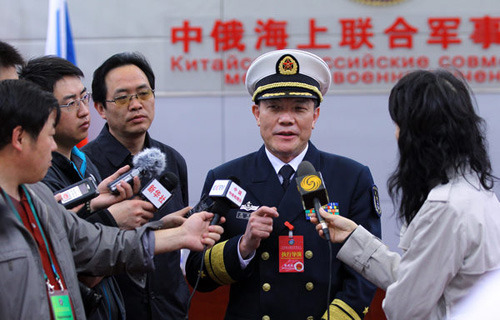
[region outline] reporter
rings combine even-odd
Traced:
[[[476,114],[466,82],[443,70],[431,71],[418,70],[407,74],[392,89],[389,99],[389,112],[396,125],[396,135],[399,151],[399,164],[388,181],[389,193],[395,204],[399,203],[398,213],[403,225],[400,247],[403,251],[402,256],[390,251],[380,240],[347,218],[330,215],[320,210],[328,225],[331,240],[340,243],[345,241],[337,257],[375,284],[386,291],[383,307],[388,319],[446,319],[455,305],[482,276],[490,272],[500,269],[500,203],[492,191],[494,180],[483,131],[484,120]]]

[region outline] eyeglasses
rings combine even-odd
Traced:
[[[73,100],[68,103],[64,105],[60,105],[60,108],[62,108],[70,112],[74,110],[79,111],[82,103],[87,106],[89,105],[89,102],[91,94],[92,93],[88,92],[80,99],[77,99]]]
[[[142,89],[138,92],[135,94],[124,95],[116,97],[112,100],[104,100],[107,102],[111,102],[115,103],[118,107],[125,107],[129,106],[130,103],[134,97],[138,99],[138,100],[145,101],[151,99],[154,95],[154,91],[155,90],[147,88],[149,89]]]

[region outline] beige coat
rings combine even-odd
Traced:
[[[402,230],[402,236],[399,247],[404,251],[402,256],[390,251],[382,242],[361,227],[357,228],[343,246],[337,257],[375,284],[386,291],[386,297],[382,305],[389,320],[414,319],[446,319],[450,314],[453,307],[485,273],[500,269],[500,203],[493,192],[482,190],[476,177],[468,176],[458,178],[445,185],[438,186],[431,190],[426,201],[406,230]]]

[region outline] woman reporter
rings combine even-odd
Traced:
[[[407,74],[392,88],[389,100],[389,110],[391,118],[395,122],[399,153],[399,164],[388,181],[389,193],[395,205],[399,204],[398,214],[403,223],[400,245],[403,255],[392,252],[378,239],[349,219],[320,210],[328,225],[331,241],[344,243],[337,257],[375,284],[386,291],[383,307],[388,319],[444,319],[449,316],[453,307],[484,274],[500,268],[500,204],[492,189],[494,180],[483,131],[484,120],[476,114],[469,89],[465,81],[444,70],[429,71],[419,70]],[[317,226],[318,232],[322,235],[321,227]]]

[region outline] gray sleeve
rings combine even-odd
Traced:
[[[397,273],[401,257],[396,253],[390,251],[380,240],[365,229],[360,224],[347,240],[338,253],[337,258],[355,270],[368,280],[385,291],[389,285],[396,281]]]
[[[99,223],[93,224],[82,219],[72,212],[67,210],[63,206],[56,203],[52,194],[46,186],[40,183],[31,186],[33,198],[39,198],[36,202],[37,211],[41,212],[42,224],[52,229],[51,233],[55,234],[59,240],[58,244],[64,247],[61,252],[70,252],[77,272],[100,276],[126,272],[130,274],[151,271],[153,267],[152,256],[144,247],[143,236],[148,230],[161,228],[162,221],[154,221],[134,230],[122,230],[118,228],[105,226]],[[154,246],[154,242],[148,241],[148,244]]]

